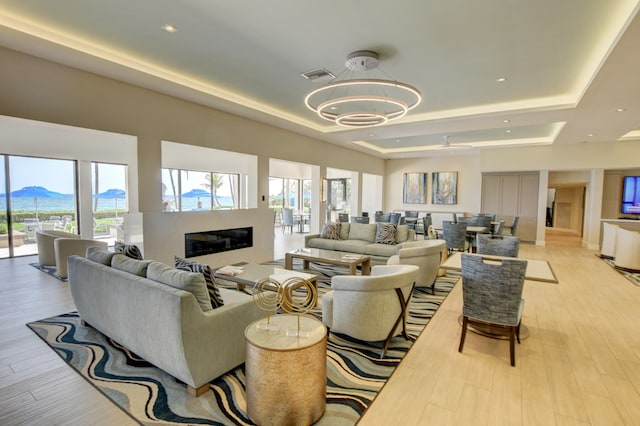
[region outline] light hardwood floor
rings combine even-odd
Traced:
[[[463,354],[457,352],[460,334],[457,318],[461,311],[461,288],[456,286],[382,391],[360,421],[360,425],[587,425],[640,424],[640,334],[636,331],[640,320],[640,290],[596,257],[593,252],[577,247],[523,245],[520,257],[550,260],[561,284],[527,282],[524,291],[526,302],[523,321],[532,335],[516,347],[517,366],[509,367],[508,343],[468,333]],[[135,423],[72,370],[25,326],[26,322],[69,311],[74,309],[67,285],[29,266],[36,257],[0,260],[0,389],[0,424],[126,425]],[[276,234],[276,259],[283,250],[298,247],[300,238],[287,242]]]

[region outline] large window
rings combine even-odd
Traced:
[[[123,222],[123,213],[128,211],[127,186],[126,187],[127,165],[92,162],[91,167],[92,179],[93,233],[95,238],[103,238],[115,240],[122,240]],[[107,241],[111,243],[114,241]]]
[[[164,168],[162,172],[163,211],[187,211],[233,209],[239,209],[239,174],[170,169]]]
[[[0,203],[0,257],[10,257],[37,253],[35,234],[37,230],[62,230],[75,233],[77,216],[75,186],[75,161],[21,156],[1,156],[2,160],[0,184],[2,184]]]

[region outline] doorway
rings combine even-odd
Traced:
[[[558,185],[548,188],[546,224],[547,228],[553,228],[554,231],[561,231],[561,234],[582,237],[583,235],[586,188],[585,184],[568,184],[566,185]]]

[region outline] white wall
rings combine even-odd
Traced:
[[[481,207],[481,190],[482,184],[479,160],[479,156],[440,156],[442,157],[405,159],[399,160],[388,160],[385,191],[385,211],[422,210],[437,212],[479,212]],[[431,203],[431,193],[432,189],[431,180],[433,172],[448,172],[453,171],[458,172],[457,205],[443,205]],[[427,204],[403,204],[403,174],[415,172],[428,172],[427,187]]]

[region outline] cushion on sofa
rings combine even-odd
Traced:
[[[114,251],[117,253],[121,253],[133,259],[139,260],[143,260],[143,256],[141,251],[136,245],[132,244],[126,244],[117,240],[114,245]]]
[[[373,256],[384,257],[390,257],[398,253],[397,252],[398,246],[396,245],[383,244],[377,243],[373,243],[375,244],[370,244],[365,247],[363,253],[367,255]]]
[[[368,241],[369,243],[373,243],[375,239],[376,229],[377,229],[376,224],[368,224],[354,223],[350,223],[349,240],[359,240]]]
[[[340,239],[342,240],[346,240],[349,239],[350,225],[351,224],[347,222],[345,223],[341,223],[340,235]]]
[[[313,248],[329,250],[336,250],[335,245],[343,240],[334,240],[322,238],[313,238],[308,242],[308,246]]]
[[[389,223],[377,223],[376,228],[375,243],[394,245],[396,244],[396,234],[397,228],[395,224]]]
[[[174,264],[177,269],[198,273],[202,273],[204,277],[210,298],[211,304],[214,309],[223,306],[224,302],[217,282],[213,274],[209,265],[190,261],[174,255]]]
[[[323,226],[321,233],[321,238],[336,240],[340,240],[340,235],[341,223],[327,222]]]
[[[408,240],[409,236],[409,229],[407,225],[398,225],[396,228],[396,236],[395,236],[397,244],[402,243]]]
[[[111,262],[111,267],[139,276],[143,277],[147,277],[147,270],[148,266],[151,261],[139,260],[133,259],[120,253],[114,253]]]
[[[112,258],[115,254],[115,253],[99,247],[93,246],[87,248],[85,257],[90,260],[110,267]]]
[[[373,244],[366,241],[360,240],[342,240],[338,241],[335,241],[334,250],[340,251],[344,251],[353,253],[364,254],[365,250],[368,245]]]
[[[213,310],[203,274],[179,270],[168,266],[159,262],[153,261],[148,265],[147,274],[147,278],[168,285],[172,287],[190,292],[194,295],[203,312]]]

